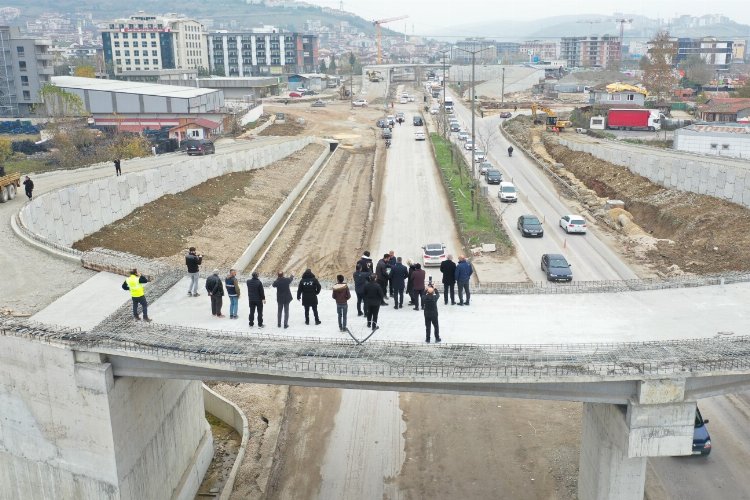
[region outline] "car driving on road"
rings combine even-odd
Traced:
[[[523,237],[542,237],[544,233],[541,222],[535,215],[521,215],[517,221],[517,227]]]
[[[510,118],[512,117],[512,113],[508,112],[501,112],[499,115],[500,118]]]
[[[446,260],[446,256],[445,245],[441,243],[430,243],[422,247],[423,251],[423,266],[440,266],[441,263]]]
[[[368,103],[366,99],[358,99],[351,102],[354,107],[367,107]]]
[[[416,126],[424,126],[424,122],[422,118],[422,117],[418,115],[413,117],[413,125]]]
[[[585,234],[587,231],[586,221],[582,216],[578,215],[563,215],[560,220],[560,225],[568,234],[572,233],[576,233]]]
[[[467,140],[464,145],[464,149],[468,150],[472,150],[474,149],[474,145],[472,141],[471,140]]]
[[[572,274],[571,267],[563,255],[557,254],[543,254],[541,260],[541,270],[545,272],[548,281],[572,281]]]
[[[381,133],[381,137],[384,139],[392,139],[392,131],[388,128],[384,128]]]
[[[481,163],[485,161],[486,159],[486,155],[483,150],[479,149],[474,150],[473,158],[475,163]]]
[[[205,139],[193,139],[185,141],[186,147],[186,151],[188,155],[198,155],[215,154],[215,147],[213,142],[209,140]]]
[[[318,99],[311,104],[312,107],[326,107],[326,105],[325,101]]]
[[[426,140],[426,136],[425,132],[421,130],[417,130],[415,133],[415,140],[418,141],[422,141]]]
[[[499,170],[495,169],[488,169],[485,175],[486,182],[489,184],[500,184],[502,181],[502,174]]]
[[[484,175],[486,174],[488,170],[496,168],[491,163],[487,161],[482,161],[484,162],[480,163],[479,168],[480,175]]]
[[[459,131],[457,135],[457,138],[462,141],[465,141],[469,139],[470,135],[465,131]]]
[[[517,202],[517,191],[514,185],[510,182],[501,182],[498,192],[498,197],[501,202],[507,202],[512,203]]]
[[[698,408],[696,406],[696,411],[694,427],[694,431],[692,449],[692,454],[706,456],[710,454],[712,446],[711,443],[711,438],[705,425],[709,422],[708,418],[704,420]]]

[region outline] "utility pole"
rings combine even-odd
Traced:
[[[504,95],[505,75],[505,67],[503,67],[502,70],[502,76],[501,95],[501,106],[505,105],[504,104]]]
[[[350,54],[349,60],[351,68],[350,87],[350,108],[353,108],[353,85],[354,67],[356,60],[354,55],[351,51]]]
[[[445,110],[446,89],[447,85],[446,74],[446,66],[445,59],[447,54],[452,50],[447,49],[446,50],[438,51],[442,54],[443,64],[443,98],[441,108],[441,112],[443,119],[443,139],[447,138],[447,114]]]
[[[475,138],[476,138],[475,117],[475,61],[476,55],[489,48],[488,46],[478,50],[471,51],[457,47],[458,50],[471,54],[472,58],[471,89],[471,116],[472,120],[471,124],[472,150],[471,159],[472,177],[476,182],[476,171],[474,157],[474,152],[477,148]]]

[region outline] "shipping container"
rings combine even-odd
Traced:
[[[661,129],[660,114],[658,110],[640,109],[610,109],[607,114],[607,128],[611,129],[628,130],[650,130],[652,131]]]

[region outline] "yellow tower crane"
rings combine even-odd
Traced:
[[[391,22],[405,19],[410,16],[407,15],[378,20],[373,21],[373,24],[376,28],[377,55],[377,64],[382,64],[382,38],[381,25]]]

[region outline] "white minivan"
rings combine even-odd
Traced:
[[[498,195],[501,202],[517,202],[517,192],[515,186],[510,182],[501,182],[499,186]]]

